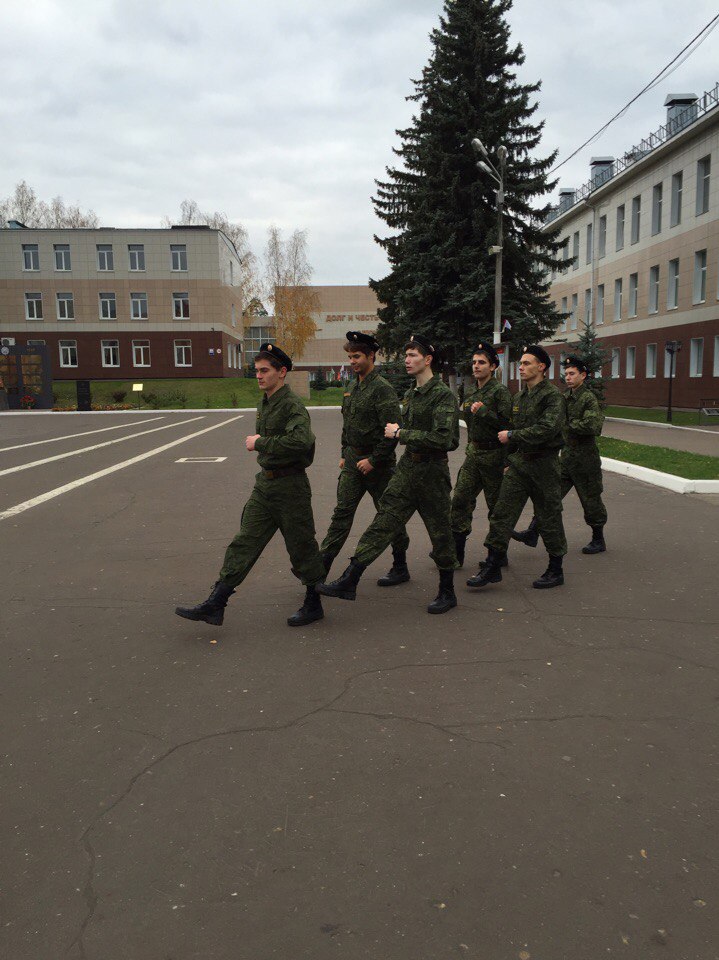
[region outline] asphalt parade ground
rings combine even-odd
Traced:
[[[480,501],[464,570],[457,575],[459,606],[440,618],[424,613],[438,586],[426,534],[417,518],[409,524],[411,583],[387,590],[374,584],[391,562],[386,554],[364,575],[356,603],[325,599],[325,620],[294,631],[284,623],[303,595],[278,535],[230,603],[223,629],[178,619],[173,607],[205,598],[238,522],[257,467],[243,440],[255,427],[251,411],[0,416],[1,670],[2,776],[0,795],[0,957],[16,960],[452,960],[597,960],[608,957],[713,960],[719,957],[718,708],[719,635],[718,498],[682,496],[623,477],[605,474],[608,553],[582,556],[589,534],[574,494],[564,504],[569,545],[564,588],[537,592],[530,583],[547,565],[544,551],[514,544],[503,583],[472,594],[463,584],[484,552],[485,508]],[[324,534],[335,501],[340,415],[328,409],[311,413],[319,447],[310,475],[318,534]],[[337,575],[373,512],[368,499],[334,571]]]

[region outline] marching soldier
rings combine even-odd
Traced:
[[[394,470],[396,440],[385,437],[385,424],[400,421],[400,405],[394,389],[375,369],[375,356],[380,346],[371,335],[349,330],[344,348],[356,379],[349,392],[345,394],[342,407],[343,423],[341,444],[340,475],[337,494],[337,502],[327,534],[320,548],[326,573],[348,538],[357,508],[365,493],[369,493],[377,509]],[[379,586],[393,586],[410,580],[406,557],[409,539],[403,526],[392,540],[393,564],[388,574],[377,581]]]
[[[467,423],[468,439],[465,461],[460,469],[453,493],[451,509],[451,523],[459,566],[464,562],[466,540],[471,534],[473,513],[479,493],[483,491],[490,517],[499,493],[506,463],[506,448],[498,439],[498,433],[510,426],[512,400],[510,392],[494,375],[500,361],[493,346],[480,341],[473,353],[472,372],[477,385],[465,398],[460,408],[460,416]]]
[[[432,371],[432,363],[439,349],[424,336],[414,335],[405,346],[405,365],[408,375],[415,377],[416,385],[406,392],[402,405],[403,426],[398,421],[385,424],[385,438],[397,440],[405,446],[405,451],[382,497],[377,515],[360,539],[355,555],[341,577],[331,583],[318,584],[318,590],[322,595],[354,600],[358,583],[366,567],[376,559],[396,537],[417,510],[426,526],[433,547],[432,556],[439,570],[439,593],[426,609],[433,614],[443,614],[457,605],[452,578],[458,564],[450,524],[450,498],[451,484],[447,453],[459,446],[458,414],[453,394]]]
[[[302,607],[286,621],[291,626],[301,626],[323,618],[321,600],[315,589],[325,573],[315,536],[310,486],[305,470],[314,459],[315,441],[306,407],[285,383],[286,374],[292,369],[292,360],[276,345],[264,343],[254,360],[259,387],[265,393],[258,406],[256,426],[257,433],[246,438],[246,450],[257,453],[260,472],[242,514],[240,530],[228,547],[220,574],[207,600],[192,608],[176,607],[176,614],[187,619],[220,626],[223,622],[225,606],[235,589],[245,578],[277,530],[281,532],[292,563],[292,571],[306,587],[306,596]]]
[[[477,574],[466,581],[469,587],[482,587],[502,580],[501,569],[513,529],[528,499],[533,503],[539,532],[549,555],[549,565],[544,574],[532,583],[539,590],[563,585],[562,559],[567,549],[561,514],[562,506],[559,459],[565,415],[564,401],[559,391],[545,376],[551,362],[549,356],[541,346],[532,345],[524,348],[520,363],[520,377],[526,388],[513,399],[511,430],[499,431],[498,440],[509,447],[508,467],[490,521],[490,528],[485,543],[489,551]]]
[[[564,434],[565,443],[560,458],[562,499],[574,486],[582,504],[585,522],[592,528],[591,542],[581,549],[584,554],[594,554],[606,551],[603,531],[607,518],[607,512],[601,496],[603,490],[601,460],[596,438],[601,434],[604,417],[597,397],[585,382],[590,371],[579,356],[571,355],[564,360],[565,379],[568,389],[564,396],[567,419]],[[536,519],[534,517],[526,531],[512,533],[513,538],[530,546],[536,546],[538,539]]]

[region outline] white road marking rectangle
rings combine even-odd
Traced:
[[[0,448],[0,453],[37,445],[71,439],[97,433],[121,429],[128,427],[134,427],[166,418],[161,416],[125,424],[86,431],[74,434],[34,441],[3,448]]]
[[[175,461],[175,463],[220,463],[226,461],[228,457],[191,457],[189,458],[181,458]]]
[[[17,515],[25,511],[84,485],[150,458],[189,440],[234,422],[243,417],[238,416],[195,432],[132,458],[76,480],[9,508],[0,513],[0,521]]]
[[[39,460],[0,470],[0,477],[42,465],[116,444],[151,433],[180,426],[202,419],[204,417],[195,417],[190,419],[142,431],[80,449],[67,452]]]

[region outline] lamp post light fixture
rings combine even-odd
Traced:
[[[501,344],[502,275],[503,257],[503,214],[505,195],[505,176],[507,149],[503,144],[497,148],[498,167],[493,163],[486,148],[480,139],[476,137],[470,142],[477,156],[484,158],[477,161],[477,168],[491,178],[497,186],[495,193],[496,197],[497,223],[497,244],[489,248],[489,253],[495,256],[495,287],[494,310],[493,341],[495,348]],[[508,381],[509,357],[506,351],[502,371],[502,381],[506,385]]]
[[[676,356],[682,347],[682,340],[667,340],[665,344],[665,350],[670,359],[669,370],[668,404],[667,407],[667,422],[671,424],[673,415],[672,406],[672,390],[673,380],[675,376],[676,364]]]

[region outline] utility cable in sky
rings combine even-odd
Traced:
[[[551,173],[555,172],[572,159],[582,150],[600,136],[612,123],[623,115],[628,109],[633,104],[643,95],[672,73],[704,42],[719,22],[719,13],[708,22],[690,42],[635,96],[618,112],[594,134],[563,160],[552,169]],[[671,67],[675,68],[667,73]],[[680,63],[676,62],[683,57]]]

